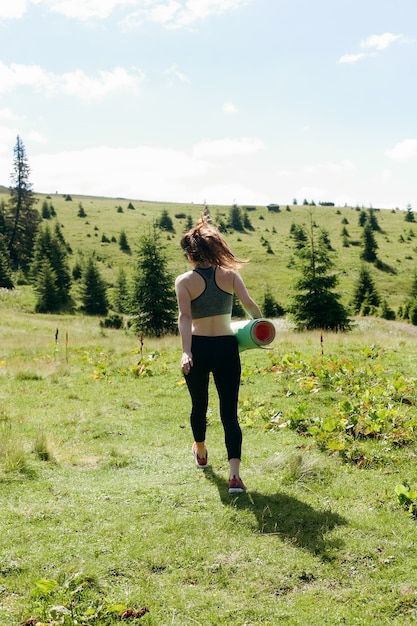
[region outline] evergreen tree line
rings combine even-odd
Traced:
[[[14,167],[9,201],[0,204],[0,287],[10,289],[14,288],[14,277],[22,275],[32,284],[36,295],[36,311],[44,313],[75,309],[74,297],[81,302],[80,309],[87,314],[106,316],[110,308],[115,313],[106,320],[107,325],[119,326],[123,323],[122,315],[128,315],[133,328],[155,336],[176,331],[177,308],[174,290],[174,278],[168,270],[166,256],[160,240],[160,232],[175,232],[170,214],[165,210],[147,234],[139,238],[132,275],[128,278],[124,268],[120,268],[111,297],[94,255],[79,258],[70,272],[69,256],[72,252],[56,219],[56,213],[51,203],[44,201],[40,214],[36,208],[36,202],[29,179],[30,170],[23,142],[18,136],[14,150]],[[360,211],[359,223],[362,228],[361,257],[363,263],[349,308],[342,306],[340,295],[335,291],[338,282],[332,258],[333,251],[328,233],[315,225],[310,211],[310,227],[292,225],[290,233],[294,242],[295,266],[299,273],[294,282],[294,292],[290,306],[286,312],[276,300],[270,287],[266,286],[261,306],[266,317],[275,318],[289,312],[298,329],[324,329],[342,331],[350,329],[349,311],[362,315],[380,314],[388,319],[396,318],[385,300],[381,302],[369,269],[370,263],[381,269],[387,269],[378,258],[375,233],[381,232],[375,211]],[[247,211],[233,204],[228,215],[218,214],[216,222],[222,231],[242,231],[253,230]],[[400,316],[417,324],[417,274],[409,297],[399,312]],[[120,233],[119,246],[125,252],[131,255],[131,249],[124,231]],[[234,300],[233,315],[243,317],[245,313],[237,300]],[[185,231],[192,227],[192,217],[185,216]],[[268,241],[264,238],[262,242],[268,253],[273,253]],[[80,203],[77,217],[85,217],[86,213]],[[413,221],[414,215],[410,208],[406,215],[406,221]],[[345,220],[342,236],[349,238]]]

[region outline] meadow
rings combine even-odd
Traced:
[[[191,456],[190,401],[179,367],[180,349],[178,336],[141,339],[128,330],[102,329],[97,318],[79,315],[34,315],[34,295],[28,285],[18,285],[14,291],[0,290],[0,626],[42,626],[139,623],[151,626],[276,626],[310,626],[412,624],[417,620],[417,548],[415,540],[417,508],[416,431],[417,329],[409,323],[357,317],[350,333],[294,332],[288,319],[275,320],[277,335],[271,349],[243,352],[239,416],[244,436],[242,475],[249,491],[236,497],[227,494],[228,465],[213,387],[208,415],[209,469],[198,471]],[[281,305],[287,306],[294,277],[291,223],[307,224],[311,210],[316,224],[326,228],[335,251],[340,293],[348,304],[360,266],[359,245],[342,246],[341,228],[345,225],[353,242],[361,240],[357,208],[292,206],[277,213],[256,206],[248,213],[255,230],[227,237],[238,254],[252,261],[241,270],[249,289],[259,301],[268,285]],[[177,245],[187,214],[197,219],[203,206],[135,201],[116,199],[38,194],[52,204],[74,256],[93,250],[111,287],[119,268],[133,265],[135,241],[166,208],[174,221],[175,233],[162,233],[163,242],[173,276],[188,267]],[[376,213],[382,231],[377,234],[378,255],[391,271],[371,270],[380,293],[395,310],[404,300],[415,270],[415,224],[404,222],[404,211],[381,210]],[[124,228],[133,251],[130,257],[121,251],[116,241]],[[227,215],[228,207],[209,207],[213,217]],[[88,217],[76,217],[81,202]],[[274,253],[266,253],[265,239]]]
[[[180,351],[178,337],[140,340],[125,330],[101,330],[97,319],[80,316],[36,315],[26,312],[27,298],[20,290],[0,295],[0,625],[6,626],[140,623],[155,626],[209,624],[215,626],[375,624],[412,624],[417,618],[417,561],[415,499],[411,490],[405,500],[398,497],[398,486],[417,486],[415,435],[416,405],[416,335],[411,325],[369,318],[359,319],[350,334],[294,333],[284,320],[277,320],[277,337],[271,349],[243,352],[240,415],[244,438],[242,473],[249,492],[235,497],[227,493],[227,465],[216,399],[212,388],[208,420],[209,470],[197,470],[192,459],[188,394],[179,369]],[[352,433],[341,413],[348,401],[374,429]]]

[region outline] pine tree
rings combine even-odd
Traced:
[[[54,273],[57,296],[49,301],[56,307],[52,309],[45,308],[45,297],[43,300],[43,311],[54,311],[58,310],[70,300],[70,296],[71,278],[67,255],[66,245],[61,232],[58,228],[59,236],[56,230],[53,234],[47,222],[44,227],[39,230],[35,239],[34,248],[33,261],[30,267],[30,273],[32,281],[35,285],[35,290],[38,283],[38,275],[46,260]]]
[[[119,242],[119,249],[128,254],[130,254],[131,253],[131,249],[129,244],[125,230],[120,231]]]
[[[251,222],[248,212],[245,210],[243,213],[243,228],[249,231],[254,231],[254,228]]]
[[[380,303],[380,298],[377,290],[368,268],[363,265],[354,288],[352,304],[355,315],[356,314],[368,315],[373,313]]]
[[[123,267],[121,267],[118,272],[116,280],[115,290],[113,300],[113,308],[116,312],[121,313],[129,313],[129,291],[127,279],[125,271]]]
[[[319,236],[315,237],[311,215],[310,229],[306,243],[300,247],[295,247],[295,253],[298,259],[298,265],[301,275],[295,282],[295,293],[290,308],[290,312],[298,330],[326,329],[327,330],[344,331],[350,328],[350,322],[347,311],[340,301],[340,295],[333,291],[338,282],[335,274],[331,272],[333,265],[325,231],[320,231]]]
[[[176,330],[177,310],[173,276],[167,270],[167,259],[161,247],[159,233],[154,225],[150,233],[141,237],[139,241],[135,273],[133,279],[133,287],[131,297],[131,308],[135,330],[145,332],[152,336],[159,336]]]
[[[80,293],[82,309],[85,313],[92,315],[106,315],[108,310],[107,287],[101,275],[97,264],[91,255],[87,261],[84,268],[81,280]]]
[[[368,212],[367,220],[368,220],[372,230],[376,232],[381,232],[381,228],[378,222],[377,217],[373,208],[370,208]]]
[[[36,312],[45,313],[56,311],[60,308],[60,298],[59,289],[57,283],[57,276],[51,264],[47,258],[43,258],[39,265],[34,285],[34,289],[37,295],[37,299],[35,307]]]
[[[189,214],[186,219],[184,227],[184,232],[188,232],[193,226],[193,220],[191,215]]]
[[[166,209],[165,208],[162,212],[161,216],[158,221],[158,225],[160,229],[165,231],[174,233],[175,231],[172,219]]]
[[[47,200],[44,200],[42,204],[41,213],[42,218],[45,219],[50,219],[51,217],[51,213]]]
[[[362,209],[360,212],[358,222],[360,227],[363,227],[365,224],[367,220],[367,216],[366,212]]]
[[[292,223],[290,229],[290,233],[294,240],[297,248],[300,249],[304,247],[308,241],[308,237],[305,228],[294,223]]]
[[[409,288],[409,295],[411,299],[417,299],[417,270],[416,268],[414,269],[413,278],[411,284]]]
[[[411,204],[408,204],[406,208],[405,219],[406,222],[415,222],[415,216]]]
[[[279,304],[272,292],[271,288],[268,285],[265,291],[263,299],[262,308],[263,315],[268,318],[282,317],[285,313],[284,309]]]
[[[0,201],[0,235],[6,236],[6,217],[7,209],[5,200],[2,198]]]
[[[24,271],[28,268],[32,255],[33,243],[37,229],[41,220],[39,213],[34,207],[36,201],[29,178],[30,170],[24,144],[18,135],[14,149],[14,170],[11,176],[12,184],[10,188],[10,195],[6,217],[6,236],[8,249],[12,265],[14,269],[22,268]]]
[[[373,229],[368,219],[364,226],[362,238],[363,248],[360,257],[363,260],[371,263],[377,261],[377,256],[376,251],[378,248],[373,232]]]
[[[240,232],[244,232],[244,227],[241,208],[234,204],[230,209],[229,213],[229,217],[227,226],[236,231]]]
[[[11,270],[9,256],[5,240],[4,235],[0,233],[0,288],[10,289],[14,288],[12,277],[12,272]]]

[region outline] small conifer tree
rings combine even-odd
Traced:
[[[313,228],[312,214],[310,214],[310,230],[306,234],[306,243],[300,246],[300,241],[296,246],[295,251],[300,276],[295,282],[295,293],[289,310],[298,330],[308,330],[317,329],[341,331],[349,330],[351,324],[347,311],[340,301],[340,295],[334,292],[337,282],[337,276],[332,272],[333,264],[325,231],[321,230],[317,237]]]
[[[264,294],[262,308],[263,315],[267,318],[271,318],[280,317],[285,314],[285,310],[279,304],[277,300],[273,294],[271,289],[268,285]]]
[[[121,250],[127,254],[131,254],[131,249],[129,244],[125,230],[120,231],[119,240],[119,246],[120,250]]]
[[[92,315],[106,315],[108,310],[107,287],[105,282],[101,275],[97,264],[93,256],[90,256],[87,261],[83,270],[81,281],[80,293],[82,305],[82,310],[86,313]]]
[[[137,253],[137,259],[133,282],[130,305],[135,329],[158,337],[175,331],[177,327],[177,309],[173,278],[167,269],[167,259],[161,246],[159,232],[154,224],[152,231],[140,238]]]
[[[36,291],[38,284],[38,276],[42,267],[49,281],[53,280],[49,276],[48,271],[43,261],[47,261],[54,273],[55,287],[57,292],[57,296],[50,299],[45,298],[42,294],[42,312],[56,311],[70,300],[71,276],[68,261],[67,249],[66,244],[59,226],[52,232],[50,228],[47,222],[44,227],[39,229],[35,240],[33,260],[30,267],[30,276]],[[50,302],[55,308],[48,309],[44,307]]]
[[[128,283],[125,271],[123,267],[120,267],[117,275],[114,294],[113,301],[113,307],[116,312],[121,313],[129,313],[129,290]]]
[[[34,285],[34,289],[37,295],[37,300],[35,306],[36,312],[43,313],[53,312],[58,310],[61,304],[57,276],[49,260],[44,257],[39,264]]]
[[[372,227],[369,221],[367,221],[364,226],[363,232],[362,239],[363,248],[360,256],[362,260],[372,263],[377,261],[377,256],[376,251],[378,247],[374,236]]]
[[[355,315],[360,313],[368,315],[374,313],[380,302],[380,298],[374,282],[370,273],[367,267],[362,266],[357,280],[354,289],[352,304]]]
[[[12,277],[12,273],[11,269],[9,256],[4,236],[0,232],[0,288],[10,289],[14,288]]]

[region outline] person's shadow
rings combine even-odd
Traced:
[[[258,532],[263,535],[274,535],[298,547],[303,548],[322,558],[331,559],[332,550],[340,548],[343,542],[339,539],[332,539],[328,538],[328,532],[338,526],[347,524],[347,520],[341,516],[328,510],[320,511],[297,499],[282,492],[268,495],[252,491],[239,494],[228,494],[228,481],[216,474],[212,468],[208,467],[204,472],[205,477],[217,486],[222,503],[226,506],[252,512],[256,518],[258,525]]]

